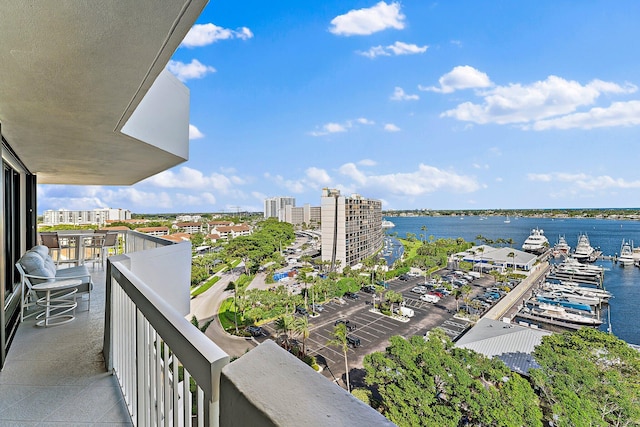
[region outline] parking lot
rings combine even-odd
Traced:
[[[414,316],[405,321],[400,320],[372,312],[373,295],[360,291],[357,300],[344,298],[344,305],[331,302],[323,305],[323,310],[318,316],[309,318],[310,332],[309,337],[306,341],[307,353],[316,357],[318,364],[324,368],[323,373],[326,377],[343,385],[344,359],[341,349],[326,345],[332,338],[336,320],[340,319],[349,320],[350,325],[355,325],[355,330],[348,332],[349,336],[360,340],[360,346],[348,348],[348,358],[350,370],[362,368],[364,356],[375,351],[383,351],[388,344],[390,336],[399,335],[406,338],[416,335],[423,335],[428,331],[439,326],[453,339],[466,330],[469,325],[467,321],[454,318],[456,302],[453,296],[445,296],[437,304],[421,301],[419,295],[410,291],[414,286],[425,283],[424,277],[410,277],[406,280],[395,280],[388,282],[389,288],[403,294],[405,306],[414,310]],[[470,297],[483,293],[485,288],[493,285],[493,278],[485,277],[472,281],[473,292]],[[277,336],[272,323],[263,326],[273,339]]]

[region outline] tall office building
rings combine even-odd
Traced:
[[[340,272],[346,265],[353,266],[380,250],[383,244],[381,201],[364,198],[360,195],[354,194],[349,197],[340,195],[339,190],[326,188],[322,190],[321,207],[322,261],[331,261],[334,269]]]
[[[295,207],[295,197],[285,197],[279,196],[265,199],[264,206],[264,218],[274,217],[279,219],[279,221],[285,221],[285,210],[286,206],[291,206]]]

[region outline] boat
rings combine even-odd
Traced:
[[[563,254],[568,255],[571,249],[566,240],[564,236],[559,236],[556,244],[554,248],[554,250],[561,254]]]
[[[561,281],[559,284],[546,282],[542,285],[542,289],[549,290],[555,290],[577,295],[593,297],[599,298],[601,302],[606,303],[612,296],[612,294],[606,290],[597,288],[580,286],[578,283]]]
[[[578,241],[576,247],[573,254],[573,258],[581,262],[591,262],[594,255],[595,249],[591,245],[588,236],[585,234],[579,234]]]
[[[633,243],[630,241],[626,241],[623,239],[621,246],[620,254],[618,258],[618,262],[623,266],[630,266],[634,264],[633,249]]]
[[[537,296],[536,299],[538,302],[543,303],[560,306],[567,308],[588,312],[590,313],[592,310],[590,305],[581,303],[574,301],[570,300],[566,297],[556,298],[546,298],[542,296]]]
[[[580,295],[580,294],[568,291],[554,290],[550,290],[536,294],[544,298],[553,299],[562,299],[591,306],[597,306],[601,303],[601,299],[599,297],[593,296]]]
[[[395,227],[395,224],[392,222],[388,220],[383,220],[382,223],[382,228],[391,228]]]
[[[544,235],[544,230],[536,228],[531,231],[531,233],[522,246],[523,251],[532,253],[539,254],[545,251],[549,246],[548,239]]]
[[[510,223],[510,220],[508,215],[507,214],[505,221],[504,219],[504,223]]]
[[[597,326],[602,324],[602,320],[592,316],[568,312],[565,308],[555,305],[541,303],[533,307],[526,307],[524,310],[535,316],[577,324]]]

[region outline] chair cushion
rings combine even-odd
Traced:
[[[93,289],[93,285],[91,277],[89,271],[86,266],[82,265],[73,267],[58,269],[55,274],[56,278],[75,277],[81,276],[82,284],[78,288],[78,293],[84,293],[89,292]]]
[[[53,278],[48,280],[38,279],[29,279],[33,284],[40,283],[44,281],[52,281],[56,274],[55,267],[52,270],[46,265],[45,260],[40,254],[34,251],[27,251],[20,259],[19,261],[26,274],[31,275],[47,277]]]
[[[49,249],[47,246],[43,245],[37,245],[32,248],[29,250],[39,254],[44,258],[48,257],[49,255]]]

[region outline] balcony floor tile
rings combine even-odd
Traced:
[[[35,320],[32,316],[20,326],[11,347],[4,367],[0,374],[0,426],[111,426],[116,425],[133,426],[115,377],[106,371],[102,354],[105,290],[105,277],[104,270],[92,270],[94,288],[91,297],[91,308],[87,311],[88,301],[85,295],[79,301],[75,320],[67,324],[45,328],[35,326]]]

